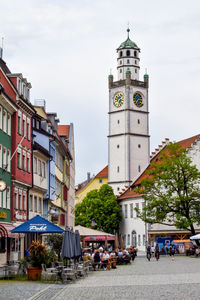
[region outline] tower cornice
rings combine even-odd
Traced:
[[[132,80],[130,82],[131,87],[132,86],[140,87],[147,88],[148,88],[148,82],[146,81],[142,82],[144,81]],[[109,88],[115,88],[123,86],[127,85],[126,84],[126,80],[118,80],[120,81],[115,81],[114,83],[114,81],[110,84]]]
[[[130,108],[125,108],[127,109],[123,109],[114,111],[108,112],[108,114],[118,113],[119,112],[129,111],[145,114],[149,114],[149,112],[148,111],[144,111],[132,109]]]

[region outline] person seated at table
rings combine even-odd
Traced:
[[[93,267],[95,271],[96,269],[97,264],[98,266],[98,268],[101,262],[99,250],[97,250],[99,249],[95,250],[93,260]]]
[[[102,247],[100,247],[99,249],[100,253],[99,251],[100,255],[101,260],[102,259],[104,255],[104,252]]]
[[[122,249],[119,249],[118,253],[118,257],[121,258],[123,257],[123,254]]]
[[[111,254],[110,252],[110,257],[116,257],[116,253],[115,250],[112,250]]]
[[[110,256],[108,251],[105,251],[103,256],[103,260],[108,260]]]
[[[90,251],[85,251],[84,253],[83,260],[86,261],[91,260],[91,256],[89,252]]]

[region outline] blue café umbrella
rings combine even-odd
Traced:
[[[59,233],[63,233],[64,231],[63,229],[50,222],[44,218],[38,215],[20,225],[15,228],[11,230],[11,232],[18,233]]]
[[[61,256],[62,258],[66,258],[70,259],[74,257],[74,247],[75,242],[73,230],[72,232],[67,226],[64,232],[63,240],[62,245]]]
[[[75,257],[80,257],[82,253],[80,239],[80,235],[78,230],[76,230],[75,233]]]

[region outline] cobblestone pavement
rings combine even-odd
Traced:
[[[200,299],[200,258],[176,257],[173,262],[169,257],[161,257],[158,262],[153,259],[149,262],[143,257],[136,258],[135,262],[130,265],[124,266],[118,266],[116,270],[106,271],[99,271],[93,272],[83,279],[76,280],[75,282],[66,285],[58,284],[53,284],[30,282],[16,282],[0,281],[0,300],[9,300],[13,299],[28,300],[48,300],[59,300],[63,299],[78,300],[144,300],[170,299],[181,300],[188,299],[193,300]]]

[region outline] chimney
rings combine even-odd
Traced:
[[[87,172],[87,180],[89,183],[90,179],[90,172]]]

